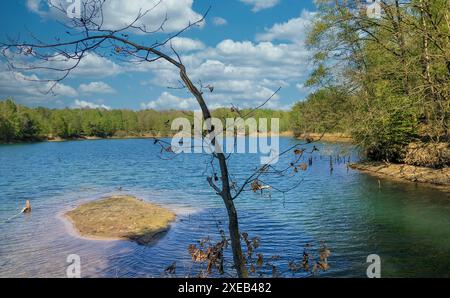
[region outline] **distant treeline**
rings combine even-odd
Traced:
[[[170,131],[172,120],[182,117],[187,118],[193,123],[193,112],[172,110],[168,111],[144,110],[139,111],[125,110],[85,109],[50,109],[41,107],[35,108],[30,108],[17,104],[11,98],[0,102],[0,141],[5,143],[20,141],[34,141],[56,137],[67,139],[90,137],[98,137],[102,138],[113,137],[141,136],[146,134],[161,135],[169,135],[174,132]],[[290,129],[289,113],[284,111],[262,110],[252,112],[252,118],[280,118],[280,131],[286,131]],[[230,109],[223,109],[213,110],[213,116],[224,121],[228,118],[239,118],[239,113]],[[242,110],[240,115],[245,115],[251,111]]]

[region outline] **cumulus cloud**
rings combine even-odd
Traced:
[[[55,52],[53,57],[46,59],[33,59],[29,54],[28,56],[12,51],[6,50],[4,53],[8,60],[13,62],[15,70],[33,72],[46,79],[57,79],[62,77],[66,72],[55,70],[63,70],[72,69],[70,73],[70,77],[81,77],[90,78],[107,77],[117,75],[127,71],[128,65],[121,65],[105,57],[93,52],[86,52],[81,60],[68,58]]]
[[[268,42],[261,42],[256,44],[250,41],[235,41],[228,39],[221,42],[217,45],[217,49],[218,53],[224,56],[231,58],[235,57],[239,59],[243,57],[247,57],[253,61],[261,60],[265,61],[269,61],[278,62],[283,59],[287,57],[292,57],[293,54],[297,54],[297,51],[290,53],[288,50],[289,46],[285,44],[276,45],[272,43]]]
[[[168,92],[163,92],[157,100],[151,101],[147,103],[142,103],[141,106],[144,109],[166,110],[170,109],[185,110],[192,110],[197,109],[197,103],[194,98],[182,98],[174,95]]]
[[[204,89],[205,98],[211,108],[228,106],[232,103],[241,108],[255,107],[270,97],[279,87],[290,88],[289,90],[304,93],[306,89],[296,85],[305,80],[310,69],[311,53],[305,46],[303,41],[314,13],[307,11],[303,11],[298,18],[291,19],[283,23],[275,24],[257,35],[255,41],[226,39],[213,46],[206,47],[200,40],[180,37],[173,39],[172,44],[180,53],[190,76],[195,83],[200,81],[205,85],[211,85],[215,87],[214,93]],[[144,72],[149,73],[149,79],[142,83],[154,87],[179,87],[179,73],[174,66],[161,59],[152,63],[132,64],[117,63],[95,54],[89,54],[72,75],[77,76],[92,76],[103,77],[124,74],[132,75],[137,72]],[[173,93],[165,92],[161,93],[158,99],[142,104],[142,108],[157,109],[194,109],[198,107],[195,100],[186,96],[178,96]],[[280,103],[284,93],[280,93],[266,107],[281,108],[286,108],[285,104]],[[93,86],[80,87],[78,91],[82,93],[88,93],[87,89],[103,89]]]
[[[211,85],[215,87],[214,92],[205,91],[205,97],[211,107],[229,106],[233,103],[239,107],[245,108],[254,107],[268,99],[280,87],[288,87],[304,80],[308,74],[310,53],[304,46],[293,42],[276,44],[268,41],[259,42],[245,41],[236,41],[228,39],[218,43],[215,47],[208,47],[203,50],[183,55],[182,59],[186,66],[190,76],[194,82],[202,81],[204,85]],[[161,60],[146,66],[148,71],[152,73],[152,79],[146,83],[162,87],[179,87],[179,74],[173,66]],[[270,101],[274,108],[286,108],[280,104],[281,95],[277,95]],[[163,106],[164,102],[158,101],[159,106]]]
[[[27,74],[16,71],[9,71],[4,64],[0,64],[0,97],[12,97],[19,100],[25,100],[29,102],[42,102],[46,100],[48,101],[51,96],[48,92],[52,89],[51,95],[59,96],[74,97],[78,96],[78,92],[70,86],[61,83],[55,84],[52,82],[39,81],[42,79],[34,74]]]
[[[111,110],[111,107],[101,104],[96,104],[91,102],[80,100],[75,100],[75,101],[72,106],[73,109],[102,109]]]
[[[107,77],[117,75],[127,70],[124,67],[106,58],[94,53],[88,53],[83,58],[74,70],[72,70],[71,75],[73,77],[81,77],[92,78]],[[66,69],[74,66],[77,62],[77,60],[69,59],[63,59],[59,58],[56,60],[51,61],[45,66],[60,69]]]
[[[135,25],[139,26],[145,24],[147,30],[151,31],[159,28],[164,23],[164,29],[166,33],[178,31],[184,28],[190,24],[202,18],[202,15],[194,11],[192,7],[194,0],[129,0],[125,1],[121,0],[110,0],[105,2],[103,8],[104,22],[103,24],[105,29],[119,29],[133,22],[136,18],[140,10],[143,11],[151,10]],[[60,19],[66,17],[60,10],[50,7],[46,7],[41,4],[46,1],[36,0],[27,0],[27,6],[29,10],[38,14],[44,17]],[[69,7],[67,1],[57,0],[49,0],[52,5],[58,7]],[[164,22],[167,16],[168,20]]]
[[[185,52],[189,51],[200,50],[205,48],[205,46],[201,41],[183,37],[176,37],[171,40],[171,43],[174,49],[181,52]]]
[[[39,13],[41,11],[40,7],[41,1],[39,0],[27,0],[27,5],[28,9],[36,13]]]
[[[55,85],[54,84],[53,82],[49,82],[43,85],[45,86],[44,89],[45,91],[50,89],[51,87],[54,94],[54,95],[58,95],[70,97],[74,97],[78,96],[78,92],[73,88],[70,86],[63,84],[59,83]]]
[[[281,0],[239,0],[242,2],[248,5],[249,5],[253,6],[252,11],[254,12],[258,12],[265,9],[271,8],[277,5],[280,1]]]
[[[107,84],[103,82],[90,82],[92,83],[85,84],[81,84],[78,88],[80,92],[88,94],[110,94],[115,93],[115,91],[112,87]]]
[[[212,21],[215,26],[224,26],[228,24],[227,20],[221,17],[214,17]]]
[[[278,23],[274,25],[270,28],[266,28],[265,32],[257,35],[257,41],[265,41],[284,40],[296,42],[300,42],[304,41],[308,30],[312,24],[315,14],[314,12],[303,10],[301,14],[298,18],[291,19],[284,23]]]

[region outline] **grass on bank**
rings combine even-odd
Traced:
[[[167,209],[142,201],[130,196],[114,196],[109,198],[87,203],[79,206],[74,210],[67,212],[66,215],[71,221],[78,232],[84,237],[97,239],[112,240],[121,239],[134,241],[140,244],[148,244],[157,238],[157,236],[169,229],[170,225],[175,219],[175,214]]]

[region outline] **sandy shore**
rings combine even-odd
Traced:
[[[433,186],[445,191],[450,191],[450,168],[436,169],[400,164],[389,164],[377,162],[365,162],[367,163],[352,164],[349,166],[353,169],[361,171],[378,177],[382,177],[399,180],[427,184],[425,185]]]
[[[352,142],[352,138],[348,135],[340,133],[326,133],[322,135],[323,134],[315,133],[306,133],[296,138],[301,139],[306,139],[310,138],[314,140],[315,141],[322,140],[320,141],[331,142],[342,142],[347,143]]]
[[[144,135],[134,136],[124,136],[122,137],[116,136],[104,138],[98,137],[88,137],[76,138],[66,139],[58,137],[57,137],[46,139],[47,140],[45,141],[59,143],[57,142],[78,141],[96,140],[123,139],[141,139],[162,138],[170,138],[174,136],[172,135],[162,135],[142,134]]]
[[[71,224],[74,231],[82,238],[96,240],[130,240],[144,245],[152,242],[169,229],[171,224],[175,219],[176,215],[171,211],[156,205],[145,202],[131,196],[113,196],[107,198],[83,204],[79,206],[75,209],[65,213],[64,216]]]
[[[44,139],[44,141],[53,142],[79,141],[88,140],[97,140],[120,139],[141,139],[164,138],[171,138],[175,136],[176,132],[172,134],[144,134],[140,135],[120,136],[116,136],[104,138],[98,137],[85,137],[66,139],[58,137],[55,137]],[[327,133],[323,135],[318,133],[309,133],[301,135],[296,139],[304,139],[311,138],[316,141],[320,140],[328,142],[345,142],[347,143],[352,142],[352,138],[348,135],[340,133]],[[293,131],[283,131],[285,132],[273,133],[270,132],[266,133],[252,133],[247,136],[254,137],[269,137],[273,136],[284,137],[295,137]],[[235,135],[231,134],[224,133],[223,136],[229,137],[233,137]],[[240,137],[244,137],[247,135],[237,135]]]

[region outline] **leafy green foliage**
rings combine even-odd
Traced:
[[[30,140],[34,139],[38,137],[40,133],[40,127],[38,121],[34,119],[27,109],[16,105],[11,99],[9,99],[3,102],[0,102],[0,141],[5,142],[9,142],[18,139],[26,140]]]
[[[410,143],[418,141],[436,144],[449,141],[450,107],[450,43],[448,39],[450,35],[450,2],[443,0],[430,1],[422,0],[400,1],[396,0],[382,3],[382,15],[378,18],[370,18],[364,9],[355,9],[349,2],[322,0],[317,0],[318,13],[307,39],[307,44],[314,52],[314,61],[315,69],[311,74],[307,84],[318,89],[306,102],[298,103],[294,108],[291,116],[295,132],[349,132],[371,159],[404,162],[406,148]],[[342,109],[348,112],[341,113]],[[337,125],[331,126],[334,121]]]
[[[309,95],[306,101],[298,102],[292,109],[290,118],[293,132],[297,136],[308,133],[323,133],[348,132],[350,128],[350,121],[352,113],[352,107],[348,100],[346,95],[343,91],[336,88],[328,88],[319,90]]]
[[[122,110],[88,109],[49,109],[40,107],[32,109],[19,105],[10,99],[0,102],[0,142],[29,141],[58,137],[65,139],[91,137],[107,138],[112,137],[136,137],[148,135],[168,136],[174,133],[171,129],[171,122],[177,118],[188,118],[193,124],[194,112],[173,110],[167,111],[145,110],[138,111]],[[284,111],[262,110],[253,111],[247,110],[242,110],[238,112],[223,108],[212,111],[213,117],[221,119],[224,124],[227,118],[236,118],[240,116],[249,114],[257,120],[261,118],[269,118],[268,129],[271,127],[270,118],[280,118],[281,132],[290,129],[289,118],[289,113]]]

